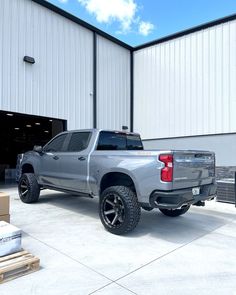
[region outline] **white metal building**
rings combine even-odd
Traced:
[[[17,154],[31,148],[36,143],[44,143],[55,134],[65,129],[94,128],[92,127],[117,129],[121,130],[124,125],[130,129],[131,123],[130,111],[131,81],[131,47],[45,1],[41,0],[0,0],[0,7],[0,133],[1,139],[4,143],[0,148],[0,179],[3,178],[5,169],[14,167]]]
[[[203,149],[216,151],[218,165],[236,166],[235,148],[236,144],[236,15],[229,17],[182,32],[138,47],[134,53],[134,124],[135,130],[140,132],[146,141],[146,148]]]
[[[96,126],[101,127],[120,128],[124,125],[130,125],[130,112],[129,108],[130,92],[130,51],[131,47],[86,24],[56,7],[44,1],[20,0],[0,0],[0,26],[1,30],[0,39],[0,63],[1,67],[0,82],[1,95],[0,104],[0,109],[3,110],[62,119],[67,120],[68,129],[91,127]],[[93,115],[94,101],[96,101],[99,112],[97,112],[97,125],[94,121]],[[23,56],[29,56],[35,58],[35,64],[30,64],[23,61]],[[109,111],[109,117],[105,116]]]
[[[232,163],[233,145],[236,141],[236,15],[225,18],[134,48],[124,43],[43,0],[0,0],[0,135],[4,143],[0,148],[0,179],[4,169],[14,167],[16,154],[30,148],[37,143],[43,143],[61,130],[97,127],[122,130],[123,126],[141,133],[147,148],[203,148],[217,151],[218,165],[236,165],[236,160]]]

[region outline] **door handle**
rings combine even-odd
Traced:
[[[81,161],[87,160],[86,159],[86,158],[82,156],[77,159]]]
[[[60,158],[58,156],[54,156],[53,158],[54,160],[58,160]]]

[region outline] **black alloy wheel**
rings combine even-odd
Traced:
[[[121,235],[133,230],[137,225],[139,221],[141,212],[140,207],[135,192],[131,190],[131,188],[124,186],[112,186],[105,189],[102,193],[100,197],[100,217],[101,221],[106,229],[110,232],[114,234]]]
[[[19,184],[19,193],[21,198],[25,198],[29,191],[29,183],[27,179],[28,178],[22,178]]]
[[[104,198],[102,212],[103,212],[104,220],[107,226],[112,227],[117,227],[121,225],[124,221],[124,204],[122,200],[118,195],[112,193],[110,194],[109,194]]]

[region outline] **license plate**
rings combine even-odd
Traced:
[[[196,188],[192,188],[192,193],[195,197],[195,195],[199,195],[200,193],[200,187],[194,187]]]

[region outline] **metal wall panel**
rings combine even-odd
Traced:
[[[236,21],[229,21],[229,22],[218,25],[175,39],[139,50],[134,53],[134,130],[140,132],[143,138],[147,139],[152,138],[160,138],[195,135],[213,134],[235,132],[236,128],[236,51]]]
[[[213,135],[195,136],[175,138],[160,139],[154,140],[147,140],[143,141],[145,150],[154,150],[158,149],[167,150],[173,149],[171,150],[207,150],[215,152],[216,158],[216,166],[235,166],[235,155],[236,137],[236,133],[230,133],[232,134]]]
[[[93,121],[93,33],[79,25],[29,0],[0,0],[0,109],[10,111],[64,119],[68,120],[68,129],[93,127]],[[36,62],[32,65],[23,62],[23,57],[26,55],[34,57]]]
[[[98,128],[105,128],[121,130],[123,125],[130,127],[130,51],[98,35],[97,40],[97,124]]]

